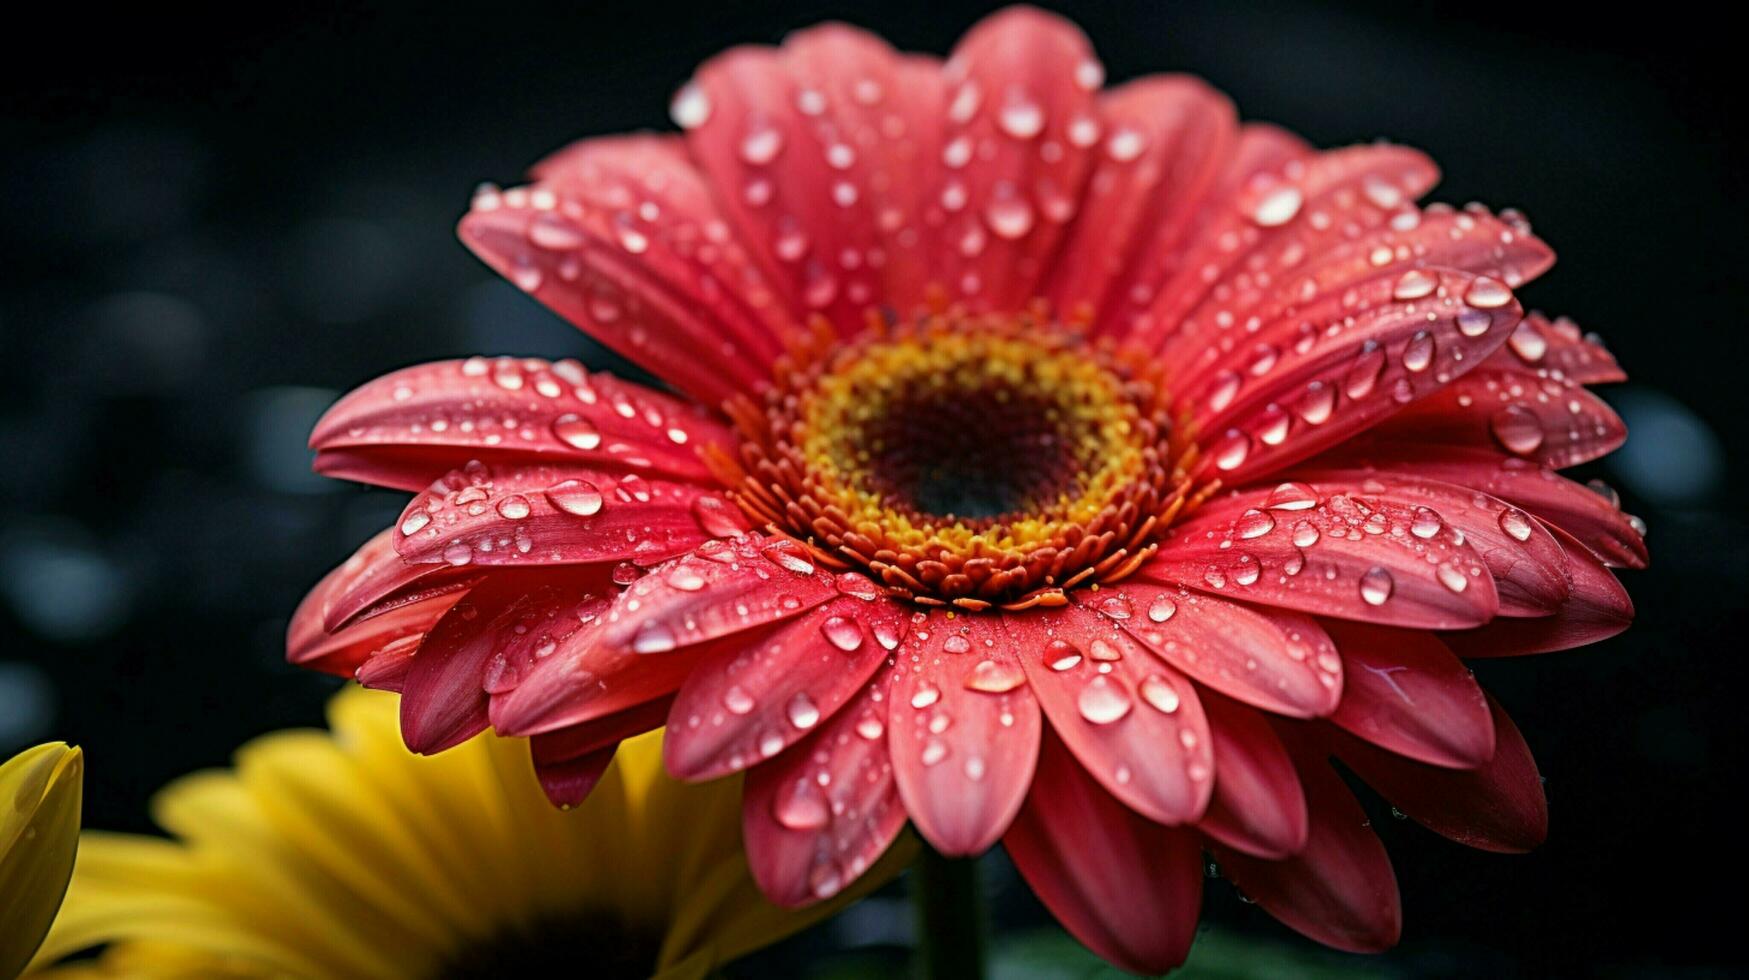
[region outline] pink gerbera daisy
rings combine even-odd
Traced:
[[[1150,76],[1108,90],[1087,39],[1058,17],[1014,8],[975,26],[947,61],[897,53],[869,34],[835,24],[713,58],[673,100],[682,133],[587,139],[539,163],[527,187],[481,189],[459,231],[466,244],[513,282],[674,389],[667,393],[561,363],[502,357],[413,366],[365,385],[334,406],[312,435],[322,473],[419,492],[401,518],[315,588],[290,626],[291,660],[401,692],[402,733],[414,751],[438,752],[487,729],[530,738],[535,769],[555,803],[580,801],[624,738],[666,723],[666,765],[687,780],[745,772],[744,835],[754,874],[773,900],[798,905],[833,895],[874,863],[908,821],[941,853],[970,856],[1000,841],[1041,899],[1087,946],[1128,969],[1162,970],[1183,960],[1196,926],[1205,850],[1255,902],[1295,930],[1343,950],[1382,950],[1399,937],[1399,899],[1389,861],[1331,758],[1435,831],[1484,850],[1523,851],[1543,839],[1547,814],[1535,766],[1518,732],[1460,660],[1572,648],[1623,630],[1633,607],[1608,566],[1643,566],[1642,527],[1604,497],[1555,473],[1619,446],[1623,424],[1585,385],[1622,378],[1610,354],[1568,322],[1523,314],[1513,291],[1554,259],[1518,214],[1414,204],[1437,180],[1422,153],[1384,143],[1322,152],[1271,126],[1239,122],[1225,97],[1193,77]]]

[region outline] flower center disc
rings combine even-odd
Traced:
[[[778,383],[760,407],[747,402],[730,407],[744,438],[740,461],[724,463],[736,497],[755,522],[800,541],[830,565],[865,568],[893,594],[927,605],[953,604],[969,609],[1058,604],[1073,585],[1122,577],[1145,557],[1187,493],[1184,447],[1174,445],[1162,388],[1149,371],[1040,318],[973,318],[948,312],[903,326],[880,325],[848,344],[824,333],[778,368]]]

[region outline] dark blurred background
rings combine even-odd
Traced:
[[[12,34],[0,74],[0,755],[45,737],[75,740],[88,750],[87,824],[145,830],[145,799],[171,776],[224,761],[239,741],[276,727],[317,723],[332,682],[282,665],[285,620],[307,586],[399,511],[400,497],[312,477],[303,439],[318,413],[346,388],[406,363],[479,352],[598,358],[600,351],[468,256],[451,231],[477,181],[512,181],[536,157],[578,136],[667,125],[668,98],[696,62],[735,41],[775,42],[788,30],[835,16],[875,28],[901,47],[942,53],[989,4],[955,3],[673,5],[647,0],[631,5],[496,6],[459,14],[310,4],[234,6],[174,15],[148,7],[37,9],[50,23]],[[1741,54],[1713,14],[1666,5],[1625,16],[1450,4],[1134,3],[1067,7],[1092,36],[1114,82],[1162,68],[1198,72],[1233,95],[1247,118],[1279,122],[1326,146],[1386,137],[1428,149],[1446,173],[1433,199],[1521,207],[1561,255],[1555,272],[1524,290],[1527,305],[1570,315],[1605,338],[1634,380],[1605,392],[1633,431],[1626,449],[1593,468],[1649,523],[1654,569],[1626,575],[1640,614],[1631,632],[1587,651],[1479,665],[1479,674],[1517,716],[1547,777],[1554,835],[1537,854],[1511,858],[1472,853],[1377,811],[1403,885],[1407,927],[1401,948],[1381,960],[1316,960],[1322,966],[1422,975],[1725,974],[1745,958],[1740,934],[1746,829],[1731,788],[1743,764],[1749,526],[1730,488],[1745,485],[1745,193]],[[906,914],[892,903],[872,905],[804,949],[904,942]],[[1239,948],[1288,934],[1217,883],[1207,915]],[[1005,931],[1046,921],[998,859],[990,867]]]

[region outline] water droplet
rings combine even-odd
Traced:
[[[916,709],[922,709],[937,703],[941,698],[941,690],[933,684],[928,682],[923,682],[913,694],[910,700],[911,706]]]
[[[807,556],[800,545],[787,540],[779,540],[762,549],[762,553],[768,560],[793,573],[804,575],[812,575],[817,568]]]
[[[1152,707],[1165,714],[1171,714],[1177,711],[1181,702],[1180,695],[1170,681],[1157,674],[1151,674],[1144,679],[1139,686],[1139,690],[1144,700]]]
[[[1098,608],[1100,612],[1109,618],[1117,620],[1127,620],[1133,616],[1133,606],[1129,597],[1121,592],[1116,592],[1108,595],[1099,602]]]
[[[920,760],[924,766],[933,766],[939,763],[949,755],[949,749],[946,743],[938,738],[930,738],[924,746],[920,756]]]
[[[1047,644],[1044,657],[1045,661],[1052,670],[1060,672],[1072,669],[1081,662],[1082,656],[1079,650],[1066,641],[1059,639],[1054,639]]]
[[[1364,398],[1373,390],[1385,365],[1385,351],[1376,341],[1369,339],[1363,343],[1354,362],[1350,367],[1344,379],[1344,391],[1350,399]]]
[[[1431,295],[1438,286],[1438,278],[1432,274],[1422,270],[1415,269],[1407,272],[1398,280],[1393,291],[1393,297],[1400,301],[1410,301]]]
[[[1077,699],[1077,707],[1082,717],[1092,724],[1101,725],[1114,723],[1128,714],[1133,704],[1132,698],[1120,682],[1106,675],[1097,675],[1083,688]]]
[[[786,828],[797,831],[816,831],[824,828],[830,823],[831,817],[830,807],[823,791],[812,779],[800,778],[788,781],[773,798],[773,816]]]
[[[598,429],[590,422],[575,414],[567,413],[557,418],[552,425],[555,436],[574,448],[587,451],[596,449],[601,445],[602,439]]]
[[[497,512],[504,518],[512,520],[520,520],[528,517],[531,512],[530,504],[526,497],[518,494],[512,494],[500,500],[496,507]]]
[[[750,130],[743,139],[740,147],[742,159],[748,164],[757,166],[770,163],[781,151],[784,144],[782,132],[774,127],[762,126]]]
[[[826,618],[821,625],[821,632],[830,644],[846,653],[854,651],[864,643],[864,634],[859,624],[852,618],[837,615]]]
[[[1410,529],[1412,534],[1416,537],[1425,540],[1435,537],[1444,527],[1443,520],[1438,513],[1427,507],[1416,507]]]
[[[1146,145],[1146,139],[1140,131],[1126,127],[1113,132],[1107,141],[1106,152],[1114,161],[1125,163],[1133,161],[1141,155]]]
[[[1462,593],[1468,588],[1469,580],[1461,570],[1450,562],[1439,564],[1436,569],[1436,576],[1442,584],[1455,593]]]
[[[1308,521],[1302,521],[1295,525],[1292,534],[1292,540],[1294,545],[1299,548],[1310,547],[1318,542],[1321,536],[1317,527]]]
[[[806,730],[813,727],[820,720],[821,714],[817,706],[805,692],[798,692],[789,702],[786,708],[786,714],[791,724],[799,730]]]
[[[1533,532],[1533,526],[1531,520],[1526,513],[1514,507],[1508,507],[1499,515],[1499,525],[1504,532],[1514,539],[1520,542],[1528,541]]]
[[[1175,614],[1177,610],[1177,604],[1168,596],[1163,594],[1158,596],[1150,603],[1147,613],[1149,619],[1156,624],[1161,624],[1170,620]]]
[[[1102,64],[1096,60],[1088,59],[1079,63],[1076,68],[1074,77],[1077,85],[1085,91],[1092,91],[1097,89],[1103,84],[1105,73]]]
[[[1514,353],[1527,363],[1534,364],[1540,362],[1547,352],[1548,346],[1547,338],[1527,321],[1522,321],[1509,337],[1508,343]]]
[[[1023,97],[1012,99],[1003,107],[998,117],[998,124],[1003,131],[1013,138],[1025,140],[1038,135],[1044,127],[1045,117],[1043,109],[1036,103]]]
[[[1389,571],[1381,566],[1374,566],[1361,576],[1359,586],[1361,596],[1366,603],[1373,606],[1383,605],[1390,597],[1394,589],[1394,580]]]
[[[986,221],[993,232],[1001,238],[1012,240],[1018,239],[1026,235],[1034,225],[1034,211],[1028,200],[1012,193],[1008,195],[995,197],[985,208]]]
[[[969,689],[995,694],[1004,693],[1018,688],[1025,680],[1024,672],[1017,664],[1000,662],[991,660],[983,660],[966,674],[964,685]]]
[[[1435,339],[1429,331],[1423,330],[1414,334],[1406,344],[1402,354],[1402,364],[1407,371],[1419,373],[1426,370],[1432,363],[1435,352]]]
[[[1501,283],[1488,277],[1479,277],[1470,284],[1464,295],[1464,300],[1468,305],[1481,309],[1494,309],[1503,307],[1512,301],[1512,293]]]
[[[815,897],[824,900],[838,893],[843,887],[844,877],[836,862],[827,858],[814,867],[809,873],[809,886]]]
[[[1252,221],[1264,227],[1276,227],[1291,221],[1300,211],[1304,198],[1300,189],[1293,185],[1284,185],[1269,192],[1257,203],[1251,214]]]
[[[866,712],[858,720],[855,727],[859,736],[870,741],[881,738],[884,733],[884,723],[874,712]]]
[[[1336,396],[1335,388],[1322,381],[1313,381],[1307,385],[1297,404],[1296,409],[1302,420],[1311,425],[1320,425],[1329,419],[1333,413]]]
[[[651,619],[643,624],[633,637],[632,648],[636,654],[651,654],[671,651],[678,646],[678,641],[672,629],[663,622]]]
[[[707,93],[696,83],[688,83],[679,90],[670,105],[670,114],[674,122],[683,129],[694,129],[706,122],[712,112],[712,105]]]
[[[728,688],[725,692],[722,699],[724,707],[733,714],[740,715],[745,715],[751,712],[755,706],[755,700],[737,685]]]
[[[946,638],[943,643],[943,650],[948,653],[958,655],[967,653],[971,647],[970,641],[964,635],[954,634]]]
[[[400,531],[403,536],[411,536],[430,524],[431,519],[429,515],[423,512],[416,512],[407,516],[400,525]]]
[[[1492,327],[1493,316],[1483,311],[1467,309],[1458,313],[1456,323],[1460,333],[1469,338],[1479,337],[1487,333]]]
[[[447,545],[441,554],[444,560],[453,566],[461,566],[469,564],[473,557],[472,549],[467,543],[458,541]]]
[[[1513,404],[1505,407],[1494,413],[1490,420],[1491,431],[1502,446],[1512,452],[1521,455],[1528,455],[1534,452],[1542,445],[1545,436],[1542,426],[1535,413],[1525,405]]]
[[[1235,524],[1235,529],[1241,539],[1252,539],[1263,536],[1273,530],[1275,523],[1274,519],[1265,511],[1254,508],[1245,511],[1238,519]]]
[[[704,578],[690,565],[683,563],[677,565],[671,570],[666,579],[669,585],[682,591],[691,592],[699,591],[706,583]]]
[[[1299,511],[1309,509],[1317,505],[1319,498],[1310,486],[1295,482],[1285,482],[1278,485],[1270,494],[1265,503],[1267,509],[1283,511]]]
[[[574,516],[587,517],[598,513],[603,507],[604,497],[593,484],[580,480],[567,480],[546,489],[543,494],[556,509]]]
[[[1216,467],[1224,472],[1236,469],[1243,464],[1248,455],[1251,439],[1238,429],[1229,429],[1212,451]]]

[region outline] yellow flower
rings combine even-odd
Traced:
[[[738,779],[686,786],[662,773],[659,732],[623,742],[613,765],[582,807],[564,812],[550,806],[532,774],[526,742],[486,736],[435,757],[415,757],[400,742],[394,696],[348,688],[330,702],[330,731],[286,731],[262,737],[237,752],[235,769],[194,774],[167,787],[154,801],[154,817],[176,840],[87,832],[64,908],[37,959],[39,967],[94,944],[111,944],[99,964],[72,967],[79,975],[297,977],[483,977],[553,966],[600,976],[693,977],[816,922],[844,903],[799,913],[778,908],[761,897],[741,853]],[[904,856],[886,861],[877,882],[897,873]]]
[[[47,931],[68,885],[77,849],[82,788],[82,758],[80,750],[61,743],[48,743],[28,750],[0,764],[0,978],[13,978],[28,962]]]

